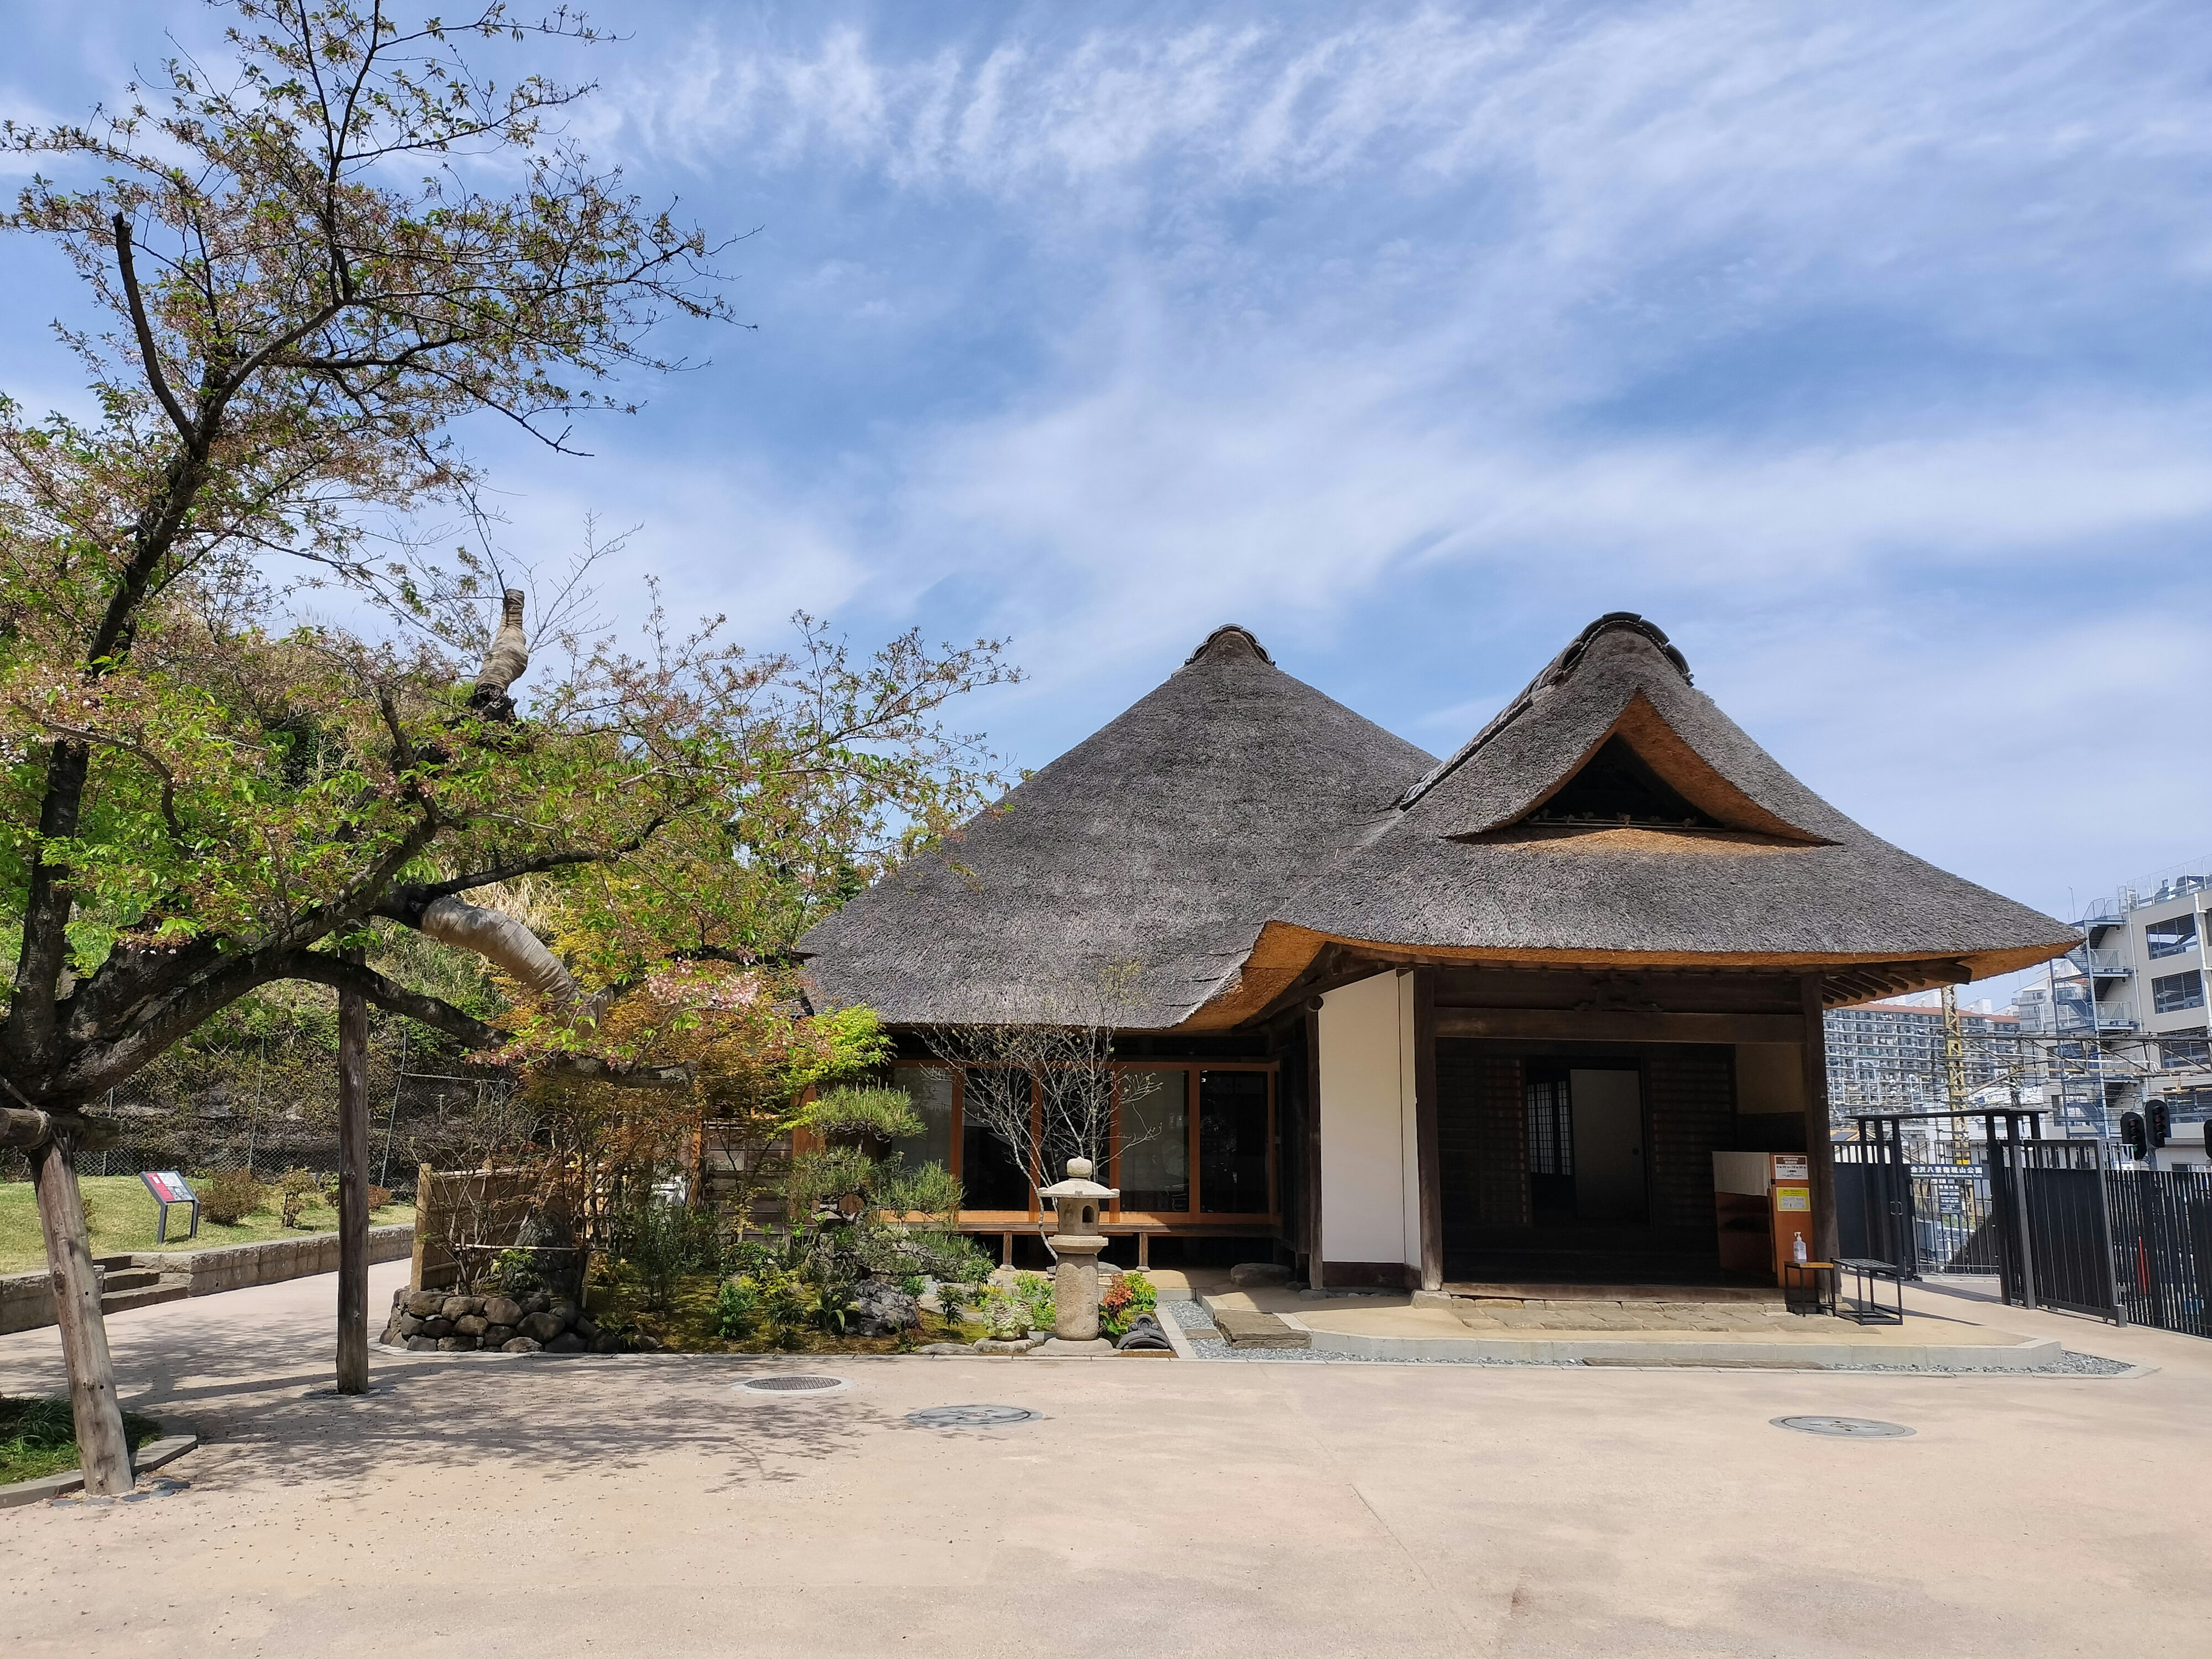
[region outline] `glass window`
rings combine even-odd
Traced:
[[[966,1209],[1028,1211],[1032,1190],[1024,1163],[1031,1092],[1030,1078],[1024,1073],[993,1070],[969,1070],[963,1076],[961,1178]]]
[[[1263,1215],[1270,1211],[1267,1187],[1269,1076],[1265,1071],[1207,1071],[1200,1074],[1200,1195],[1202,1212]]]
[[[2187,952],[2197,944],[2197,917],[2191,913],[2147,923],[2145,934],[2148,957],[2154,959]]]
[[[1120,1205],[1124,1211],[1178,1213],[1189,1211],[1188,1073],[1185,1070],[1122,1068],[1120,1073],[1121,1110]]]
[[[2152,982],[2154,1011],[2161,1014],[2203,1006],[2203,977],[2199,971],[2191,971],[2154,978]]]
[[[921,1133],[895,1140],[892,1149],[910,1168],[933,1163],[951,1168],[951,1139],[954,1097],[954,1076],[949,1068],[901,1066],[894,1073],[896,1085],[908,1096],[925,1127]]]

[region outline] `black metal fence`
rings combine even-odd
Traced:
[[[2212,1338],[2212,1171],[2117,1171],[2107,1176],[2112,1253],[2118,1299],[2130,1322]]]
[[[1980,1168],[1909,1163],[1899,1119],[1861,1118],[1861,1139],[1834,1146],[1839,1255],[1896,1262],[1912,1278],[1929,1274],[1991,1274],[2008,1304],[2060,1309],[2212,1338],[2212,1171],[2116,1169],[2112,1149],[2100,1141],[2037,1139],[2028,1114],[1987,1125],[1979,1142],[1985,1158]]]

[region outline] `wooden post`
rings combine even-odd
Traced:
[[[1307,1122],[1308,1153],[1304,1174],[1308,1200],[1309,1283],[1313,1289],[1323,1289],[1325,1275],[1322,1169],[1322,1115],[1319,1011],[1320,998],[1310,999],[1304,1017],[1306,1030],[1305,1058],[1308,1106]]]
[[[1801,978],[1804,1030],[1801,1043],[1805,1098],[1805,1131],[1814,1224],[1814,1254],[1817,1259],[1833,1261],[1839,1247],[1834,1193],[1832,1131],[1830,1120],[1821,975],[1812,974]]]
[[[1421,1289],[1432,1291],[1441,1290],[1443,1280],[1435,1004],[1437,969],[1430,965],[1413,969],[1413,1028]]]
[[[33,1150],[30,1155],[70,1390],[70,1402],[86,1492],[95,1497],[112,1497],[131,1492],[135,1482],[101,1312],[99,1276],[90,1252],[88,1230],[75,1169],[73,1144],[69,1137],[57,1134]]]
[[[339,1198],[339,1260],[337,1301],[337,1389],[342,1395],[362,1395],[368,1390],[368,1097],[366,1069],[367,1006],[358,992],[341,990],[338,1001],[339,1133],[341,1169]],[[347,951],[347,960],[361,962],[362,951]]]

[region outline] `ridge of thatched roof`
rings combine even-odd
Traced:
[[[1442,764],[1280,671],[1247,629],[1219,629],[1156,691],[1028,781],[945,848],[908,861],[803,940],[817,986],[830,1000],[868,1003],[894,1024],[1046,1019],[1109,964],[1131,964],[1127,1005],[1115,1022],[1132,1029],[1231,1025],[1262,1011],[1331,943],[1441,961],[1857,970],[1893,990],[2002,971],[2056,956],[2076,940],[2066,926],[1927,864],[1873,836],[1802,784],[1694,688],[1683,654],[1643,617],[1613,612],[1584,629],[1495,720]]]

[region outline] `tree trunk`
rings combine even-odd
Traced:
[[[91,1255],[88,1227],[69,1138],[55,1136],[31,1152],[38,1204],[52,1278],[57,1316],[70,1382],[70,1404],[87,1493],[110,1498],[132,1491],[135,1482],[101,1312],[99,1276]]]
[[[366,1061],[368,1005],[358,993],[341,990],[338,1002],[340,1171],[337,1374],[337,1390],[344,1395],[368,1392],[368,1202],[366,1166],[368,1152]],[[361,960],[361,951],[348,951],[349,960]]]

